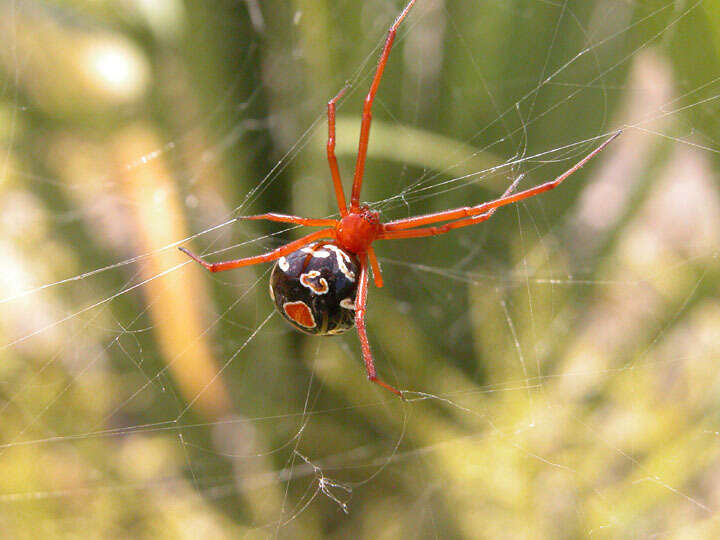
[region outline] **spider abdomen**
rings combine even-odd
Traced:
[[[355,312],[354,312],[360,265],[354,256],[332,243],[316,243],[296,251],[278,260],[273,269],[270,280],[270,293],[277,309],[284,318],[295,327],[304,332],[317,335],[339,334],[353,327]]]

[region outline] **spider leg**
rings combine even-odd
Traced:
[[[368,256],[371,266],[374,280],[375,284],[378,288],[382,288],[384,284],[379,263],[376,256],[373,248],[370,245],[368,248]]]
[[[241,216],[236,219],[241,220],[267,220],[277,222],[283,222],[296,224],[306,226],[315,226],[334,227],[337,225],[337,221],[332,219],[318,219],[306,218],[297,216],[274,213],[265,213],[265,214],[246,216]]]
[[[397,29],[415,3],[415,0],[410,0],[404,9],[398,16],[389,30],[383,50],[379,58],[377,68],[370,88],[364,103],[358,152],[351,195],[351,210],[357,210],[359,206],[360,193],[364,171],[367,152],[371,119],[371,108],[391,50]]]
[[[493,208],[487,212],[478,216],[462,219],[442,225],[415,229],[394,231],[379,234],[378,239],[388,239],[415,238],[439,235],[446,233],[454,229],[476,224],[486,221],[494,214],[497,208]],[[525,175],[521,173],[506,190],[501,197],[505,197],[514,191],[519,182],[523,179]]]
[[[260,263],[272,261],[289,254],[314,241],[321,238],[335,238],[335,229],[325,229],[323,230],[314,232],[304,237],[289,243],[281,247],[261,255],[253,256],[245,258],[213,263],[209,263],[185,248],[181,246],[179,249],[201,265],[210,272],[219,272]]]
[[[336,109],[335,104],[344,94],[349,86],[345,85],[334,98],[329,101],[327,105],[328,127],[327,155],[338,206],[341,216],[346,216],[348,212],[340,174],[337,159],[335,155],[335,115]]]
[[[400,239],[417,238],[440,235],[448,232],[454,229],[481,223],[489,219],[494,214],[494,209],[484,214],[459,220],[439,226],[427,227],[406,230],[392,231],[380,234],[377,239],[380,240],[389,240]]]
[[[363,254],[360,258],[361,269],[355,304],[355,321],[361,345],[362,352],[368,379],[372,382],[386,389],[403,398],[403,394],[400,391],[379,379],[378,379],[371,352],[365,326],[365,313],[367,300],[368,284],[368,268],[367,257]]]
[[[382,234],[421,226],[444,221],[448,221],[485,214],[489,211],[499,207],[517,202],[552,189],[556,187],[602,151],[616,138],[621,134],[620,129],[594,150],[562,174],[553,180],[515,194],[504,196],[498,199],[475,206],[452,209],[436,213],[417,216],[389,222],[383,225]],[[473,222],[466,222],[467,226]]]

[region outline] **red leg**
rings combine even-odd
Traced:
[[[236,219],[241,220],[266,220],[280,222],[292,223],[305,226],[315,226],[334,227],[337,225],[337,221],[332,219],[314,219],[301,217],[297,216],[274,213],[268,213],[264,214],[248,216],[241,216]]]
[[[368,248],[368,256],[371,266],[374,280],[375,284],[378,288],[382,288],[384,284],[379,264],[373,248],[370,245]]]
[[[398,390],[384,382],[378,379],[375,368],[366,331],[364,318],[367,300],[368,284],[368,266],[367,257],[363,254],[360,258],[361,268],[360,277],[355,304],[356,308],[355,315],[355,321],[361,345],[362,352],[368,379],[373,382],[401,397],[403,397],[402,393]]]
[[[344,86],[334,98],[329,101],[327,105],[328,127],[327,155],[338,206],[341,216],[346,216],[348,212],[340,174],[336,156],[335,155],[335,125],[336,121],[335,114],[335,104],[343,95],[348,87]]]
[[[417,238],[423,237],[434,236],[446,233],[454,229],[481,223],[489,219],[495,211],[493,210],[481,215],[459,220],[446,224],[438,226],[396,231],[392,231],[379,235],[377,239],[382,240]]]
[[[208,263],[182,246],[179,249],[200,264],[210,272],[219,272],[260,263],[272,261],[291,253],[316,240],[322,238],[335,238],[335,229],[324,229],[326,230],[317,231],[265,254],[239,259],[214,263]]]
[[[364,103],[358,152],[351,195],[351,210],[357,210],[359,206],[360,193],[364,171],[368,144],[371,119],[371,108],[390,53],[397,29],[414,4],[416,0],[411,0],[404,9],[398,16],[389,30],[383,50],[378,61],[377,69]]]
[[[413,228],[443,221],[448,221],[485,214],[489,211],[502,206],[514,203],[552,189],[556,187],[567,178],[582,167],[604,149],[611,142],[623,132],[618,131],[589,154],[565,172],[553,180],[513,195],[504,196],[496,200],[484,203],[477,206],[460,208],[393,221],[383,225],[383,233]],[[466,222],[467,226],[473,222]]]
[[[489,219],[495,212],[498,208],[495,208],[483,214],[469,218],[462,219],[446,224],[438,226],[406,230],[393,231],[386,233],[381,233],[378,239],[388,239],[415,238],[439,235],[449,232],[451,230],[480,223]],[[505,197],[514,191],[515,188],[525,175],[520,175],[515,180],[506,190],[501,197]]]

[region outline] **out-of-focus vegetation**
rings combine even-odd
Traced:
[[[720,304],[718,159],[720,10],[716,1],[564,0],[420,0],[401,30],[377,98],[364,194],[388,219],[478,202],[496,196],[520,173],[526,188],[563,171],[620,125],[627,130],[606,152],[559,189],[498,214],[486,224],[442,237],[377,244],[387,287],[370,291],[368,321],[378,369],[387,381],[411,392],[404,403],[366,382],[355,333],[327,340],[299,335],[273,315],[267,291],[268,265],[208,276],[175,250],[185,244],[215,260],[259,253],[301,233],[266,223],[228,223],[234,216],[270,211],[325,217],[336,212],[325,157],[325,103],[349,80],[352,88],[339,107],[337,152],[346,182],[351,178],[361,105],[385,31],[403,5],[390,0],[189,2],[128,0],[86,1],[0,3],[0,529],[4,538],[256,538],[440,538],[717,537],[720,533]]]

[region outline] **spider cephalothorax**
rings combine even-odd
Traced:
[[[342,248],[351,253],[365,253],[381,231],[381,224],[379,220],[379,214],[371,210],[366,206],[361,206],[358,212],[352,212],[340,219],[336,227],[337,242]]]
[[[328,130],[327,155],[341,219],[313,219],[273,213],[244,217],[240,219],[267,220],[323,228],[267,253],[245,258],[209,264],[183,247],[179,248],[208,270],[215,272],[277,260],[271,279],[271,295],[279,312],[294,326],[304,332],[321,335],[341,333],[356,324],[368,379],[402,397],[402,393],[377,377],[365,326],[369,267],[372,268],[374,283],[380,288],[383,284],[380,268],[372,246],[374,241],[433,236],[446,233],[454,229],[480,223],[490,218],[498,207],[510,204],[552,189],[591,160],[619,135],[619,130],[568,170],[553,180],[518,193],[513,193],[519,178],[511,185],[499,199],[473,206],[463,207],[384,223],[380,223],[378,213],[359,203],[370,130],[372,105],[398,28],[416,0],[410,0],[390,28],[376,71],[364,104],[358,151],[349,208],[347,206],[335,152],[335,105],[345,92],[345,87],[327,104]]]

